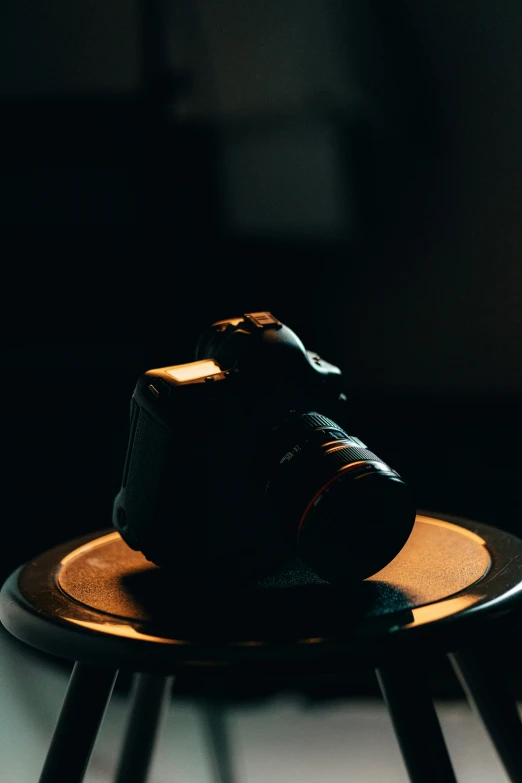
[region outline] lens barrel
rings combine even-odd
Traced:
[[[397,473],[372,452],[357,438],[349,435],[332,420],[316,412],[293,414],[274,429],[271,447],[275,458],[266,488],[267,501],[283,526],[289,547],[297,541],[297,549],[304,562],[326,581],[347,583],[366,578],[378,572],[396,556],[405,544],[413,528],[416,510],[409,488]]]

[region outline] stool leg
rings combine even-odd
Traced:
[[[522,783],[522,726],[515,699],[507,693],[506,686],[499,674],[499,665],[494,661],[489,661],[479,653],[466,650],[460,650],[448,655],[450,661],[471,705],[476,709],[484,724],[503,764],[507,774],[513,783]]]
[[[407,770],[412,783],[456,783],[456,779],[432,699],[421,676],[415,671],[415,667],[401,666],[392,663],[379,667],[376,671],[378,681],[385,701],[388,707]]]
[[[145,783],[149,770],[160,723],[168,705],[174,678],[158,674],[138,673],[134,678],[131,710],[123,747],[116,776],[115,783]]]
[[[206,700],[203,704],[202,716],[204,721],[204,729],[209,745],[213,761],[214,775],[215,783],[233,783],[234,777],[233,765],[230,750],[229,737],[223,711],[222,705],[210,700]]]
[[[116,680],[117,670],[75,662],[67,691],[39,781],[39,783],[82,783],[93,746]]]

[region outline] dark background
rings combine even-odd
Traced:
[[[283,2],[272,9],[258,2],[178,3],[173,8],[123,3],[51,2],[19,1],[4,8],[0,36],[0,113],[2,120],[0,206],[4,331],[1,351],[4,545],[0,557],[2,579],[23,561],[68,538],[110,526],[111,501],[118,488],[126,444],[128,403],[137,375],[152,367],[192,360],[198,334],[212,320],[267,308],[297,332],[307,346],[343,368],[353,408],[352,431],[406,476],[422,508],[473,518],[522,535],[522,264],[522,78],[522,11],[519,3],[413,2]]]

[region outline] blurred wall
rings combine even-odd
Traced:
[[[317,291],[327,285],[337,290],[332,317],[349,360],[358,364],[360,389],[428,392],[432,394],[518,394],[522,390],[521,221],[522,139],[522,14],[519,3],[456,2],[387,4],[381,0],[348,3],[288,0],[273,7],[261,2],[185,2],[164,8],[168,60],[176,69],[194,72],[191,97],[177,102],[173,118],[180,122],[190,117],[220,123],[221,196],[227,232],[252,240],[272,236],[279,242],[303,237],[332,243],[356,236],[357,246],[347,245],[347,254],[330,261],[327,244],[315,274]],[[4,100],[110,93],[134,95],[141,82],[140,7],[119,2],[39,3],[23,0],[6,4],[0,29],[0,94]],[[103,189],[103,175],[84,174],[81,159],[60,185],[72,191],[76,175],[80,189]],[[121,192],[130,185],[109,172],[107,177],[115,191],[115,220],[125,222],[123,211],[135,209]],[[364,329],[347,333],[343,324],[344,302],[355,320],[364,319]],[[354,125],[372,141],[364,152],[349,144]],[[284,270],[280,278],[288,289],[273,301],[281,306],[302,287],[289,285]],[[340,176],[345,147],[340,146],[339,116],[351,158]],[[44,200],[48,179],[39,177],[29,187]],[[107,225],[111,220],[110,203],[95,214]],[[195,282],[187,268],[177,272],[188,287]],[[366,187],[370,192],[369,206],[360,206]],[[299,303],[287,311],[299,319]],[[358,232],[363,209],[366,230]],[[298,265],[294,277],[308,274]],[[84,198],[77,209],[90,208]]]
[[[432,394],[476,396],[520,396],[522,383],[522,266],[520,262],[522,247],[522,11],[515,1],[496,5],[481,1],[473,4],[458,2],[403,4],[407,27],[436,90],[424,96],[416,81],[414,62],[404,85],[415,84],[414,99],[403,110],[412,115],[442,116],[441,136],[445,143],[427,154],[433,157],[433,171],[445,169],[445,187],[438,196],[448,207],[430,224],[430,213],[426,215],[427,238],[409,246],[410,224],[404,219],[390,261],[399,268],[396,281],[392,272],[382,286],[377,273],[367,284],[372,293],[365,302],[373,317],[363,331],[366,351],[373,357],[368,367],[368,382],[375,388],[388,382],[398,390],[423,390]],[[413,198],[423,198],[433,185],[429,174],[418,183]],[[379,338],[386,333],[392,344]],[[428,103],[436,97],[435,107]]]
[[[50,0],[44,3],[33,0],[13,0],[3,5],[0,29],[0,95],[16,97],[52,96],[82,92],[103,91],[130,91],[140,82],[136,4],[115,0],[105,3],[95,0],[80,0],[72,4],[62,0]]]

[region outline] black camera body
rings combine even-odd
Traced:
[[[267,311],[216,322],[199,338],[195,361],[146,371],[137,382],[131,402],[130,433],[121,489],[114,502],[113,522],[126,542],[184,584],[214,581],[240,583],[257,580],[298,555],[325,582],[346,582],[371,576],[387,564],[401,549],[412,530],[416,513],[410,492],[400,476],[344,429],[348,413],[340,369],[307,350],[296,334]]]

